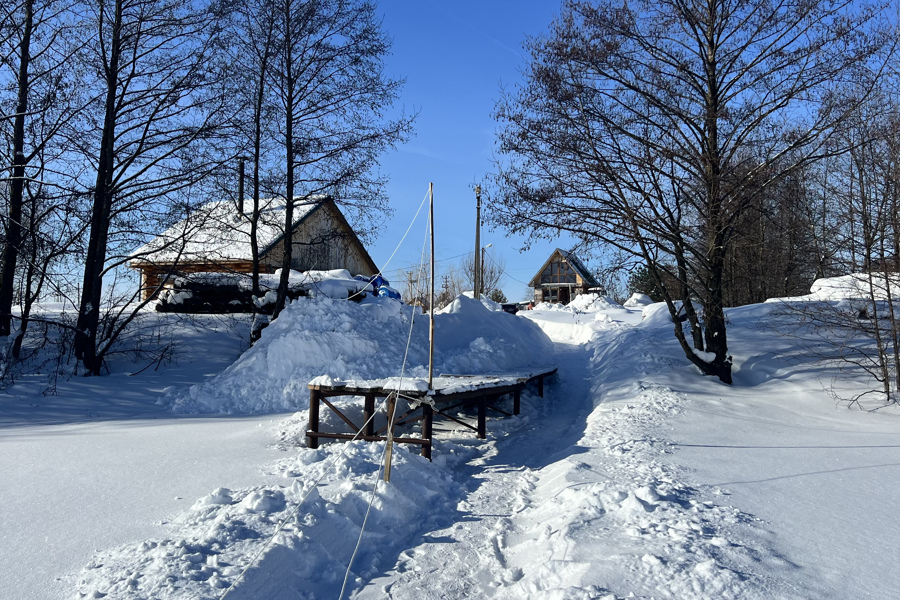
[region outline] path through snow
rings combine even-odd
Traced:
[[[515,584],[523,578],[522,557],[514,556],[509,541],[511,536],[522,537],[522,529],[532,526],[521,522],[520,515],[535,503],[534,496],[541,469],[580,451],[577,447],[590,407],[590,383],[587,376],[590,354],[585,348],[560,344],[553,361],[559,365],[558,378],[546,386],[547,402],[535,396],[528,403],[518,424],[500,440],[483,444],[473,459],[460,465],[453,475],[463,486],[464,493],[457,506],[457,518],[450,527],[428,533],[422,543],[401,553],[399,562],[390,572],[368,584],[356,597],[361,599],[390,597],[400,600],[438,598],[477,598]]]

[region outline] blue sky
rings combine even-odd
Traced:
[[[474,251],[475,206],[474,185],[493,169],[494,132],[497,126],[490,116],[502,85],[509,88],[519,81],[526,62],[522,44],[526,36],[545,33],[561,4],[552,0],[453,0],[442,2],[431,0],[379,0],[378,10],[384,18],[383,27],[394,40],[392,54],[387,61],[388,74],[408,80],[397,105],[420,112],[413,140],[382,159],[382,172],[391,178],[387,192],[395,215],[368,247],[373,258],[396,288],[406,276],[397,274],[418,263],[426,229],[425,210],[393,260],[384,268],[427,192],[429,182],[434,182],[435,208],[435,254],[440,266],[458,263],[462,255]],[[522,301],[528,282],[556,246],[567,248],[572,242],[566,237],[557,243],[537,242],[527,252],[519,253],[524,239],[482,228],[482,246],[492,242],[497,255],[506,261],[506,274],[500,284],[510,301]]]

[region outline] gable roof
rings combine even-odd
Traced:
[[[159,263],[224,262],[253,260],[250,242],[250,213],[240,214],[233,200],[208,202],[131,254],[130,262],[134,264],[149,262]],[[286,204],[284,198],[260,199],[260,217],[257,229],[259,255],[264,255],[282,240]],[[295,198],[292,231],[323,206],[334,203],[332,198],[325,196]],[[336,206],[335,210],[346,223]]]
[[[543,272],[553,260],[558,255],[574,268],[576,272],[582,279],[585,285],[592,287],[599,287],[599,283],[593,275],[585,266],[577,256],[570,252],[557,248],[543,264],[529,283],[530,288],[540,287],[540,278]]]

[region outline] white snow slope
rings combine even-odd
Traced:
[[[0,563],[15,576],[0,575],[0,597],[23,598],[295,599],[350,597],[385,598],[816,599],[893,598],[900,576],[888,560],[898,552],[900,528],[893,514],[900,475],[900,415],[893,406],[865,412],[836,401],[824,388],[838,374],[840,390],[863,391],[866,380],[815,362],[801,348],[811,342],[778,335],[797,319],[779,302],[730,310],[729,344],[735,356],[735,386],[700,377],[680,354],[668,321],[657,307],[626,309],[600,298],[577,309],[549,307],[513,317],[461,300],[442,335],[453,340],[440,360],[449,366],[509,369],[519,364],[557,362],[560,375],[547,385],[545,399],[526,392],[520,417],[490,419],[487,441],[458,430],[439,432],[432,463],[401,446],[395,449],[391,484],[377,483],[383,444],[327,444],[315,451],[304,447],[305,414],[247,418],[244,435],[234,417],[163,419],[148,436],[146,422],[123,414],[115,421],[96,420],[91,426],[117,441],[112,450],[133,446],[151,460],[92,456],[72,434],[72,422],[32,426],[13,414],[0,429],[0,466],[3,476],[0,504],[4,509]],[[255,412],[287,408],[303,380],[314,367],[334,364],[333,377],[386,368],[404,316],[389,317],[389,305],[295,305],[264,333],[263,341],[220,375],[189,392],[170,389],[165,401],[182,411]],[[140,489],[129,485],[134,471],[149,473],[180,425],[220,421],[237,428],[214,449],[185,441],[177,450],[197,463],[163,462]],[[85,532],[81,503],[116,491],[127,510],[110,512],[105,537]],[[333,336],[301,358],[277,355],[304,351],[294,319]],[[150,493],[185,485],[187,479],[201,480],[207,491],[168,505]],[[346,353],[374,338],[376,345],[344,361]],[[66,480],[81,500],[69,499],[56,479]],[[558,343],[542,345],[532,322]],[[225,472],[210,475],[207,466],[227,462]],[[77,464],[78,478],[56,472]],[[271,444],[281,448],[277,459],[265,457]],[[345,586],[345,572],[359,540],[359,545]],[[67,447],[70,463],[54,463]],[[128,528],[121,512],[142,526]],[[58,443],[56,456],[39,452]],[[383,339],[369,327],[378,322]]]

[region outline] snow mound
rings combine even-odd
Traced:
[[[886,300],[888,289],[893,298],[900,297],[900,274],[873,273],[870,287],[870,274],[857,273],[837,277],[817,279],[812,285],[810,291],[810,296],[817,300],[835,300],[869,298],[873,297],[877,300]]]
[[[641,327],[659,327],[664,326],[671,327],[673,322],[671,315],[665,302],[659,302],[645,306],[642,311],[642,316]]]
[[[479,299],[475,300],[474,292],[470,291],[464,291],[458,298],[465,298],[481,303],[486,308],[491,311],[502,311],[502,304],[493,301],[485,295],[481,295]],[[440,309],[436,310],[436,314],[443,314],[452,311],[456,302],[455,300],[446,306]]]
[[[594,312],[612,309],[622,309],[621,305],[611,298],[597,294],[591,293],[587,294],[579,294],[568,304],[542,302],[535,305],[533,310],[540,311],[555,311],[572,313],[577,312]]]
[[[567,311],[567,306],[560,303],[555,303],[541,302],[536,304],[533,308],[533,310],[540,311]]]
[[[409,339],[408,355],[403,377],[426,377],[428,360],[428,318],[418,309],[388,298],[368,298],[361,303],[319,297],[294,300],[263,333],[261,339],[220,375],[177,396],[165,399],[177,413],[258,413],[302,410],[308,406],[308,383],[377,379],[400,376]],[[435,372],[456,374],[514,370],[544,364],[552,346],[549,339],[534,323],[486,306],[482,302],[461,295],[435,317]]]
[[[593,312],[623,307],[610,297],[594,294],[582,294],[576,296],[568,306],[567,308],[574,311]]]
[[[640,293],[635,293],[622,305],[627,308],[633,308],[645,306],[653,304],[653,301],[648,295]]]

